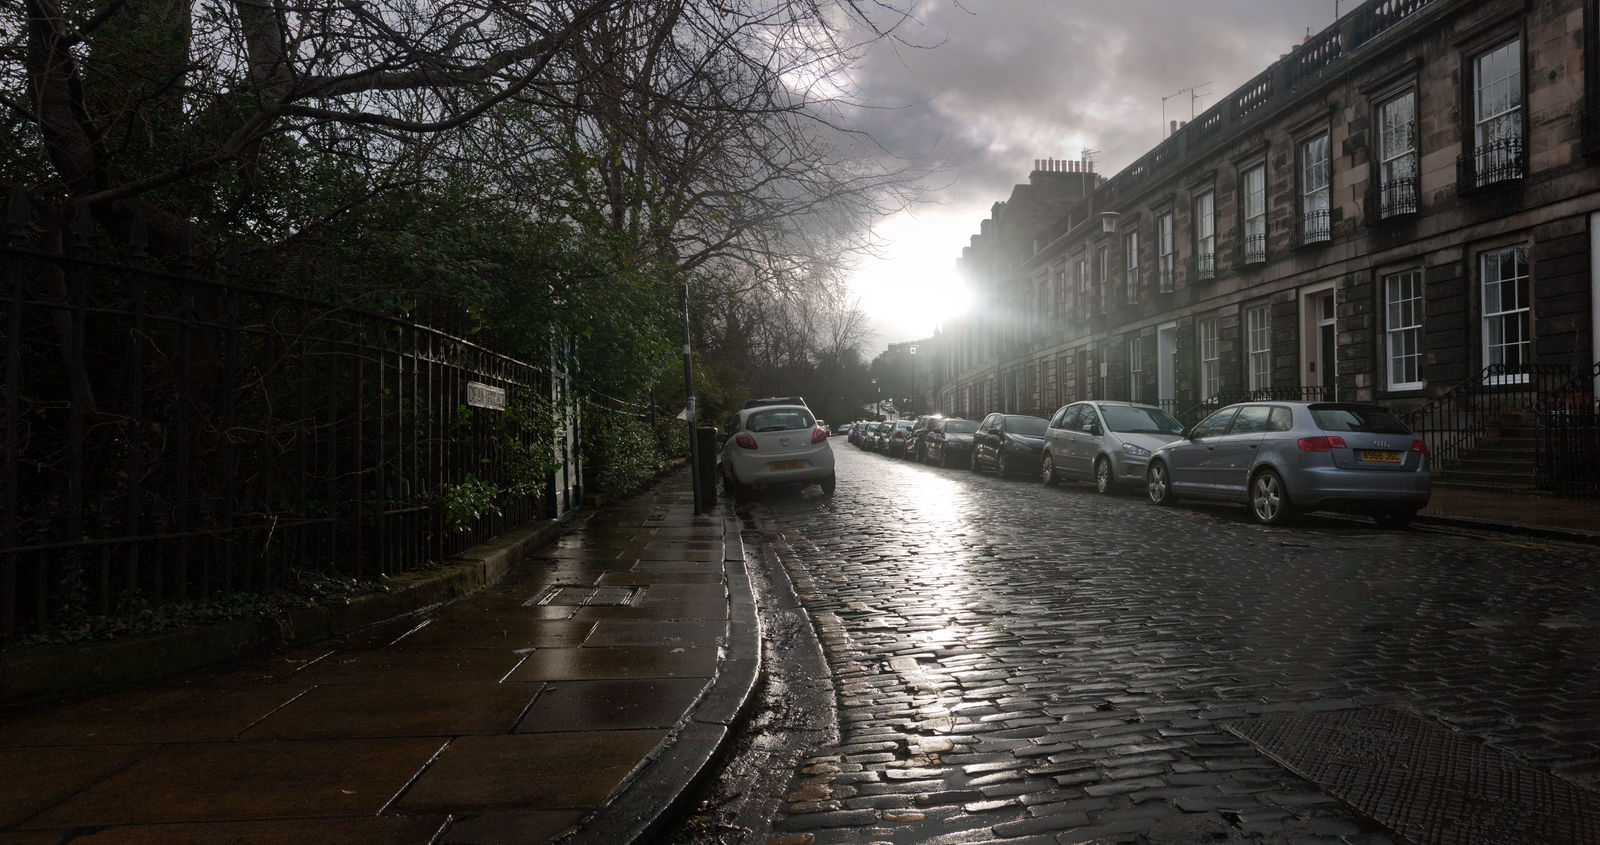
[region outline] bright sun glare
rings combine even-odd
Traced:
[[[884,222],[877,231],[887,250],[882,257],[866,260],[853,276],[853,287],[860,298],[861,308],[889,343],[929,338],[938,327],[968,311],[971,295],[955,269],[958,250],[952,250],[952,244],[959,245],[968,237],[960,232],[969,227],[971,222],[913,218],[909,215],[901,215]]]

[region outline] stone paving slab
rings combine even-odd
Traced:
[[[708,768],[759,676],[759,626],[736,534],[727,547],[725,515],[693,515],[688,476],[681,471],[631,503],[586,514],[568,536],[508,561],[503,578],[468,597],[318,644],[72,703],[0,714],[0,845],[72,841],[121,842],[517,843],[547,841],[625,843],[647,834]],[[638,603],[603,607],[538,602],[553,584],[605,588],[609,582]]]

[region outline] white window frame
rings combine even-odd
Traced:
[[[1215,190],[1208,190],[1194,197],[1194,223],[1197,278],[1202,279],[1210,279],[1216,276],[1216,262],[1215,245],[1216,241],[1215,218]]]
[[[1111,283],[1110,275],[1109,246],[1105,243],[1100,243],[1097,247],[1097,253],[1098,273],[1097,277],[1098,287],[1099,310],[1104,314],[1108,309],[1108,300],[1107,291]]]
[[[1266,242],[1267,234],[1266,167],[1262,164],[1245,170],[1241,183],[1243,222],[1243,257],[1246,264],[1266,262],[1267,255]]]
[[[1271,388],[1271,313],[1269,305],[1261,305],[1246,309],[1245,316],[1247,351],[1247,383],[1249,391],[1266,390]]]
[[[1128,401],[1139,402],[1142,379],[1142,336],[1137,334],[1128,338],[1127,348],[1129,381],[1128,386]]]
[[[1208,402],[1214,399],[1220,392],[1220,340],[1218,319],[1213,318],[1199,320],[1197,330],[1200,355],[1200,369],[1201,399]]]
[[[1301,243],[1312,243],[1325,242],[1331,238],[1330,196],[1330,133],[1324,132],[1301,144]]]
[[[1528,262],[1528,247],[1523,244],[1483,252],[1479,257],[1483,363],[1487,366],[1498,364],[1531,365],[1531,269]],[[1529,381],[1529,373],[1523,372],[1490,377],[1489,383],[1523,383]],[[1514,351],[1513,360],[1508,360],[1508,351]],[[1507,272],[1506,260],[1510,261],[1510,273]]]
[[[1481,185],[1503,178],[1504,169],[1512,163],[1510,151],[1504,149],[1490,150],[1491,145],[1513,141],[1522,142],[1522,118],[1521,38],[1514,38],[1473,58],[1473,81],[1474,159],[1476,184]]]
[[[1158,283],[1159,290],[1163,292],[1173,292],[1175,284],[1174,214],[1169,210],[1158,217],[1157,223],[1158,271],[1159,276]]]
[[[1423,273],[1414,269],[1386,275],[1384,279],[1385,314],[1385,347],[1387,380],[1389,390],[1415,390],[1425,386],[1421,376],[1422,357],[1422,323],[1424,318]]]
[[[1138,290],[1139,280],[1138,231],[1128,232],[1124,239],[1125,253],[1125,274],[1126,300],[1128,304],[1135,304],[1139,301]]]
[[[1377,109],[1380,204],[1378,213],[1384,217],[1416,212],[1419,199],[1417,187],[1416,118],[1416,91],[1407,91],[1381,102]],[[1400,191],[1409,191],[1410,196],[1401,196]]]

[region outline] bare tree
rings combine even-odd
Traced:
[[[468,124],[533,86],[561,84],[551,66],[599,21],[627,5],[627,0],[568,0],[540,3],[493,0],[338,2],[142,0],[21,0],[0,10],[0,105],[7,110],[6,135],[16,146],[0,166],[0,188],[24,187],[33,204],[58,220],[83,203],[107,230],[124,234],[136,214],[146,220],[155,252],[174,247],[195,203],[216,203],[222,213],[245,202],[254,188],[252,171],[264,154],[292,155],[316,147],[332,152],[371,152],[373,145],[362,137],[385,139],[397,147]]]

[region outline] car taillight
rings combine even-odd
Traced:
[[[1425,456],[1429,455],[1429,451],[1424,441],[1420,439],[1414,439],[1411,447],[1411,451],[1418,452]]]
[[[1310,452],[1329,452],[1335,448],[1348,448],[1345,440],[1339,436],[1315,436],[1301,438],[1297,441],[1299,450]]]
[[[813,430],[811,442],[814,445],[827,439],[828,435],[825,429],[818,427]]]
[[[749,433],[741,433],[734,438],[734,442],[740,447],[753,450],[759,448],[756,440]]]

